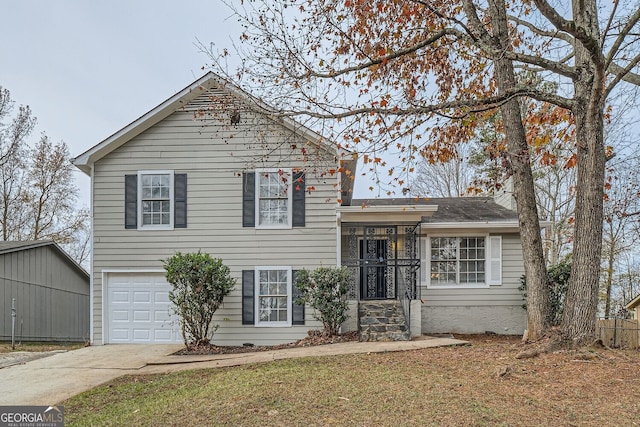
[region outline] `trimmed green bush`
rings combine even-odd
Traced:
[[[348,317],[348,309],[347,294],[352,278],[351,272],[345,267],[320,267],[310,272],[306,269],[300,270],[297,274],[295,286],[301,291],[302,295],[295,300],[296,304],[309,304],[314,310],[314,317],[323,323],[323,335],[337,335],[340,326]]]
[[[163,262],[167,280],[173,286],[173,290],[169,293],[169,300],[174,304],[176,314],[180,316],[180,323],[184,342],[186,347],[209,343],[218,327],[213,322],[213,315],[222,303],[225,296],[229,294],[236,284],[236,280],[230,277],[230,269],[218,258],[212,258],[209,254],[198,251],[197,253],[177,253]]]

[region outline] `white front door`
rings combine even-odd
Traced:
[[[171,304],[168,297],[169,291],[173,288],[166,281],[164,275],[160,273],[108,273],[107,278],[107,284],[106,288],[107,298],[106,314],[107,332],[105,343],[177,343],[182,342],[182,338],[176,317],[171,310]]]

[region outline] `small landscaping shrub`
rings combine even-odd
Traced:
[[[339,327],[348,317],[347,312],[348,308],[347,295],[352,276],[351,272],[345,267],[321,267],[311,271],[305,269],[298,271],[295,286],[303,294],[295,300],[296,304],[309,304],[314,310],[314,317],[323,323],[323,334],[328,335],[337,335]]]
[[[178,253],[163,261],[163,266],[166,271],[166,277],[168,282],[173,285],[173,289],[169,294],[170,301],[174,304],[176,313],[180,316],[180,321],[184,342],[188,349],[191,343],[196,346],[207,343],[211,340],[218,325],[213,324],[213,315],[222,303],[225,296],[229,294],[236,284],[236,280],[230,277],[230,269],[218,258],[212,258],[209,254],[198,251],[197,253]]]

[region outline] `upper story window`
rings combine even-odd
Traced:
[[[296,169],[259,169],[254,172],[243,172],[242,177],[242,227],[254,227],[258,229],[286,229],[294,227],[305,227],[306,218],[305,199],[306,188],[304,172]]]
[[[139,172],[140,193],[141,219],[140,223],[142,227],[150,226],[155,227],[172,227],[173,178],[173,173]]]
[[[187,228],[187,175],[183,173],[175,173],[171,170],[151,170],[147,171],[139,171],[135,174],[125,175],[125,229],[149,230],[181,228]]]
[[[496,285],[501,284],[501,236],[441,237],[433,237],[428,238],[427,249],[429,264],[429,277],[428,284],[433,287],[466,287]]]
[[[256,210],[257,228],[291,228],[292,224],[292,193],[291,189],[292,183],[292,179],[291,170],[256,170]]]

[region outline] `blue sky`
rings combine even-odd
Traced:
[[[142,115],[204,74],[202,68],[208,61],[195,45],[197,39],[207,44],[212,42],[221,47],[229,47],[239,34],[239,28],[224,5],[217,0],[184,0],[180,1],[154,0],[111,0],[102,2],[81,0],[20,0],[3,2],[0,12],[2,23],[0,27],[0,86],[10,90],[16,104],[28,104],[39,121],[32,140],[37,140],[41,132],[46,132],[54,141],[65,140],[72,156],[76,156]],[[76,178],[81,191],[81,202],[89,206],[89,178],[78,171]]]

